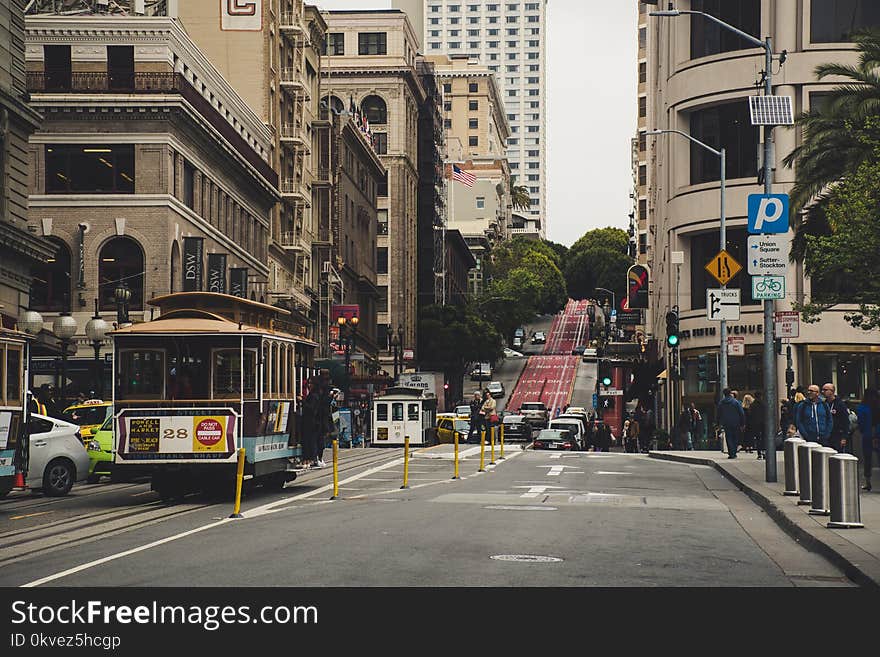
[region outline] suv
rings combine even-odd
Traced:
[[[526,418],[532,426],[546,428],[549,420],[549,411],[543,402],[539,401],[535,402],[523,402],[520,407],[519,414]]]
[[[490,380],[492,375],[492,369],[490,363],[486,362],[481,363],[476,363],[470,374],[471,380],[479,381],[480,380]]]

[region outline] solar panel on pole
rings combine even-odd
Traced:
[[[793,125],[794,119],[792,104],[792,98],[788,96],[750,96],[749,101],[751,120],[751,124],[755,126],[764,125]]]

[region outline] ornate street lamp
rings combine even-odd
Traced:
[[[347,375],[351,377],[351,353],[356,345],[356,332],[359,321],[359,317],[355,316],[348,318],[341,316],[337,320],[340,331],[340,341],[343,343],[345,352],[345,367]],[[343,328],[350,325],[349,333],[347,338],[343,338]]]
[[[60,387],[60,399],[62,405],[66,404],[66,389],[67,363],[68,347],[78,328],[76,320],[71,316],[69,312],[64,312],[55,318],[53,322],[53,332],[61,343],[61,359],[62,363]]]
[[[398,352],[400,345],[400,336],[392,331],[390,340],[393,351],[393,376],[396,383],[399,374],[398,365]]]
[[[95,298],[95,315],[86,323],[85,330],[85,334],[92,343],[94,350],[94,357],[95,361],[94,366],[94,379],[95,385],[94,389],[95,393],[99,398],[103,398],[103,387],[101,377],[100,350],[101,345],[109,328],[109,324],[99,315],[98,308],[98,300]]]
[[[403,327],[399,323],[396,336],[399,345],[398,350],[399,368],[398,373],[403,373],[404,369],[404,359],[403,348],[404,342]]]
[[[130,323],[128,312],[128,304],[132,295],[131,291],[126,282],[122,281],[115,287],[114,296],[117,306],[117,325],[120,327]]]
[[[43,329],[43,318],[39,312],[32,310],[26,310],[19,319],[18,323],[19,329],[30,335],[36,336]]]

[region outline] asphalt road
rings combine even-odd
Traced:
[[[339,500],[329,501],[328,471],[312,472],[278,493],[253,494],[244,502],[245,519],[228,520],[229,504],[220,502],[122,531],[108,531],[90,542],[62,544],[60,548],[0,562],[0,585],[225,586],[743,586],[850,585],[840,572],[787,537],[741,493],[711,468],[652,460],[640,455],[536,452],[507,444],[505,460],[492,467],[485,454],[486,472],[479,473],[479,447],[465,448],[460,480],[452,481],[451,445],[416,450],[410,464],[410,489],[400,490],[402,475],[401,449],[344,450]],[[27,546],[27,533],[17,538],[6,533],[4,545]],[[355,466],[355,459],[372,459]]]

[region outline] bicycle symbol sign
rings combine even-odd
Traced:
[[[762,300],[783,299],[785,296],[785,276],[752,276],[752,297],[756,300]]]

